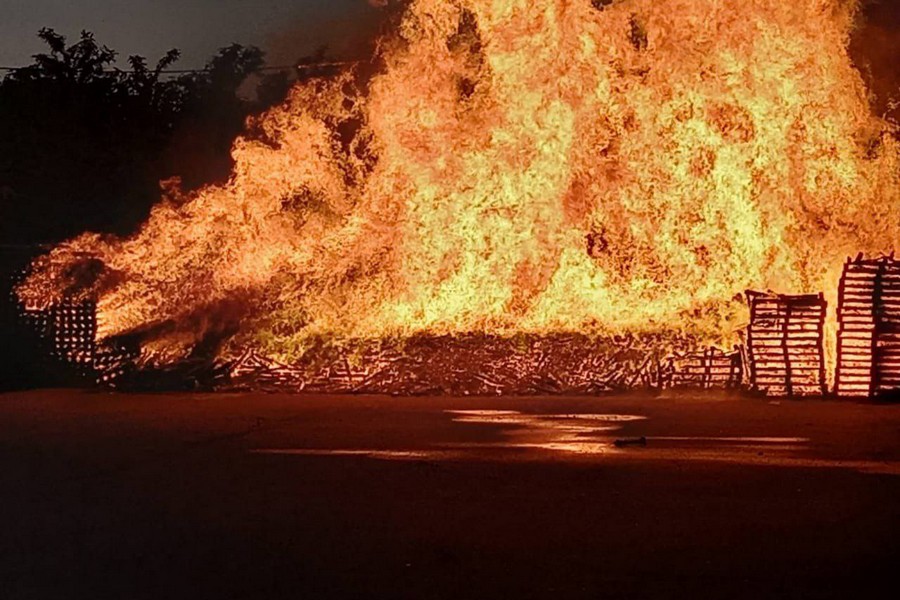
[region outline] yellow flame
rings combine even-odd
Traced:
[[[87,234],[58,248],[19,291],[25,300],[39,304],[72,283],[63,269],[85,252],[106,264],[106,272],[85,293],[98,297],[101,336],[110,336],[166,322],[149,347],[178,356],[222,318],[240,322],[236,343],[252,342],[279,356],[293,356],[318,336],[378,338],[419,333],[685,330],[710,339],[731,336],[746,316],[735,296],[750,287],[794,293],[835,289],[842,261],[850,254],[891,250],[900,238],[897,144],[888,125],[872,115],[864,86],[846,53],[856,2],[828,0],[619,0],[599,9],[589,0],[412,0],[396,33],[380,42],[381,71],[366,83],[355,73],[299,85],[285,105],[257,119],[252,136],[235,142],[235,174],[227,185],[205,189],[186,201],[161,202],[138,235],[122,241]]]

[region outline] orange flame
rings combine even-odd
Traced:
[[[888,125],[871,114],[866,91],[846,52],[856,3],[838,0],[616,0],[606,5],[589,0],[412,0],[396,33],[379,44],[380,72],[366,82],[352,70],[333,80],[314,81],[294,88],[288,102],[251,123],[253,134],[234,143],[235,170],[229,184],[160,203],[138,235],[124,241],[88,234],[58,247],[19,292],[33,306],[74,290],[73,264],[92,256],[105,266],[79,293],[98,298],[100,337],[150,330],[145,350],[175,359],[223,322],[238,331],[233,344],[252,343],[280,358],[296,357],[316,338],[378,338],[419,333],[685,330],[711,340],[731,337],[747,316],[736,296],[749,287],[795,293],[833,289],[848,254],[891,250],[900,239],[898,146]]]

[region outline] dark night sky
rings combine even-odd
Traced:
[[[200,67],[218,48],[234,42],[259,45],[270,52],[270,64],[282,61],[289,63],[323,44],[328,44],[338,55],[350,53],[371,28],[377,11],[365,0],[0,0],[0,66],[17,66],[29,63],[32,55],[45,49],[35,35],[41,27],[52,27],[74,42],[82,29],[93,31],[100,42],[120,52],[121,58],[131,54],[140,54],[154,61],[172,47],[182,50],[181,67]]]

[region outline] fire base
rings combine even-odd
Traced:
[[[270,391],[297,391],[327,393],[487,395],[590,394],[640,389],[660,389],[672,381],[671,358],[674,351],[689,351],[697,347],[689,337],[672,334],[625,335],[601,337],[574,334],[545,336],[523,335],[510,338],[475,334],[459,336],[421,336],[395,342],[357,342],[339,347],[323,345],[309,352],[300,361],[289,365],[268,359],[250,349],[233,362],[229,382],[219,387],[226,389],[252,389]]]

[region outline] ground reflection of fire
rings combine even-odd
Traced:
[[[403,448],[262,448],[251,450],[252,454],[271,456],[354,458],[394,461],[423,461],[427,462],[464,461],[527,462],[537,461],[580,460],[596,463],[631,461],[662,461],[676,465],[680,462],[732,463],[750,466],[849,469],[869,473],[900,474],[900,464],[895,461],[860,460],[821,456],[821,448],[815,449],[810,438],[790,436],[742,435],[642,435],[640,445],[624,445],[615,443],[644,433],[647,417],[641,415],[593,414],[535,414],[506,410],[449,410],[444,412],[454,423],[464,427],[481,426],[495,428],[496,441],[430,443],[424,446]]]

